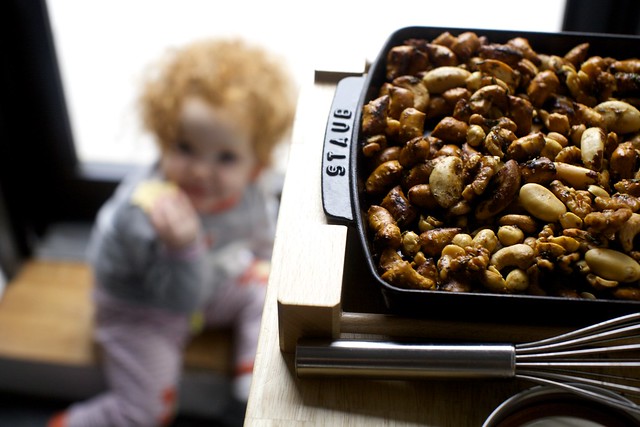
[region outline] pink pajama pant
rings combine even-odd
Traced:
[[[184,347],[191,334],[189,317],[159,309],[145,308],[116,300],[99,294],[96,324],[96,338],[103,350],[103,365],[108,391],[86,401],[72,405],[67,412],[67,427],[127,427],[168,425],[175,415],[178,389],[182,368],[182,358]],[[263,280],[242,280],[219,289],[204,310],[205,325],[213,327],[232,327],[235,335],[234,361],[238,371],[246,371],[252,368],[256,350],[266,287]]]

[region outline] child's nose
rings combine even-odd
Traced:
[[[209,162],[205,160],[200,160],[195,162],[192,166],[192,173],[197,177],[201,179],[207,179],[212,177],[215,173],[215,167]]]

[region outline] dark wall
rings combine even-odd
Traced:
[[[563,25],[563,30],[567,31],[588,32],[619,34],[627,34],[631,35],[640,34],[640,3],[636,0],[567,0]]]

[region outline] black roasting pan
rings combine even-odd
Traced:
[[[636,301],[575,299],[571,298],[506,294],[480,293],[455,293],[442,291],[406,289],[392,286],[380,278],[373,255],[373,246],[368,236],[365,213],[367,206],[364,193],[363,159],[361,152],[361,117],[362,107],[377,96],[378,90],[385,80],[387,52],[393,47],[411,38],[433,39],[447,30],[454,35],[473,30],[478,36],[486,36],[491,43],[504,43],[515,37],[526,37],[535,51],[539,53],[563,55],[578,44],[586,42],[590,44],[589,55],[610,56],[619,59],[640,57],[640,37],[578,33],[549,33],[472,29],[427,27],[406,27],[398,30],[390,35],[377,57],[364,75],[344,78],[338,84],[327,122],[323,151],[322,172],[322,196],[325,213],[329,222],[345,224],[355,229],[360,241],[369,276],[361,279],[371,283],[371,292],[382,292],[384,301],[390,313],[404,316],[467,321],[507,322],[513,323],[566,325],[583,324],[638,311],[640,303]]]

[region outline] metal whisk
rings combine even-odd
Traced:
[[[640,313],[635,313],[599,323],[550,338],[528,343],[516,344],[422,344],[348,340],[326,341],[302,341],[297,344],[295,359],[296,372],[299,377],[320,376],[361,377],[375,379],[423,379],[432,378],[447,379],[516,378],[542,384],[551,385],[590,399],[640,415],[640,406],[636,403],[640,397]]]

